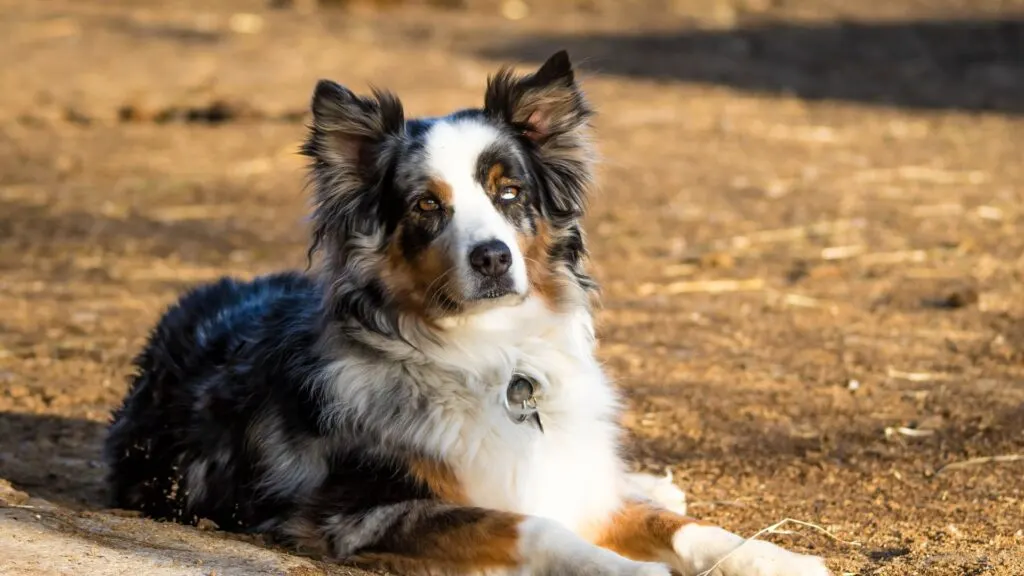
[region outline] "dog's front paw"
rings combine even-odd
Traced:
[[[544,563],[543,569],[528,571],[533,576],[671,576],[672,572],[668,566],[656,563],[634,561],[605,550],[596,550],[592,553],[584,556],[566,557]]]
[[[634,561],[604,549],[595,548],[591,553],[573,558],[566,558],[570,561],[552,572],[558,576],[671,576],[671,571],[668,566],[658,563]]]
[[[678,556],[679,567],[684,574],[707,576],[829,576],[830,572],[821,558],[792,552],[766,541],[747,540],[718,527],[695,524],[680,529],[673,538],[673,548]]]
[[[821,558],[814,556],[795,553],[770,543],[762,541],[748,541],[722,563],[722,576],[829,576],[830,572]]]
[[[672,572],[669,567],[662,564],[642,563],[637,563],[637,567],[628,573],[629,576],[672,576]],[[627,576],[627,572],[622,575]]]
[[[630,562],[633,565],[624,567],[621,571],[616,572],[616,576],[671,576],[671,570],[665,565],[655,563],[635,562]]]

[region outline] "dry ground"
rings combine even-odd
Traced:
[[[247,276],[305,263],[303,165],[296,155],[306,102],[316,77],[331,77],[361,91],[371,82],[398,90],[412,114],[430,114],[479,103],[486,75],[502,61],[533,62],[566,45],[589,72],[586,85],[599,111],[598,137],[605,160],[589,226],[597,275],[605,285],[601,356],[629,396],[630,450],[647,470],[672,469],[697,515],[747,535],[788,516],[822,525],[834,538],[800,526],[772,540],[825,555],[837,574],[1024,575],[1024,461],[974,461],[1024,451],[1024,4],[997,0],[759,0],[535,3],[524,19],[520,3],[471,2],[468,9],[409,8],[381,12],[362,6],[309,13],[303,5],[271,11],[256,1],[0,0],[0,477],[60,509],[0,508],[0,573],[115,573],[111,550],[134,550],[171,573],[347,573],[283,555],[260,566],[192,555],[228,541],[208,534],[104,514],[100,447],[106,415],[125,391],[128,363],[162,309],[186,286],[225,274]],[[56,529],[76,536],[57,551],[40,544]],[[257,561],[262,549],[224,551]],[[24,496],[0,489],[0,500],[24,503]],[[145,544],[161,537],[178,545]]]

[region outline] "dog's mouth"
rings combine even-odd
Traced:
[[[466,313],[473,313],[492,308],[517,305],[528,295],[518,288],[511,274],[494,278],[482,278],[478,276],[469,280],[468,285],[458,286],[453,283],[443,283],[432,289],[430,293],[424,295],[424,307],[430,314],[442,317],[457,316]]]
[[[439,313],[443,316],[450,316],[472,311],[507,305],[512,305],[519,302],[523,296],[510,286],[494,285],[481,288],[469,296],[459,296],[442,292],[433,294],[429,300],[435,313]]]
[[[513,293],[511,290],[495,288],[484,292],[479,295],[476,299],[481,300],[492,300],[501,298],[505,296],[511,295]]]
[[[509,296],[517,295],[513,282],[510,276],[506,275],[498,278],[484,280],[480,282],[474,291],[465,299],[470,302],[477,301],[491,301],[500,299]]]

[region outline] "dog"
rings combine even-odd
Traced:
[[[164,314],[136,361],[137,372],[122,407],[115,412],[104,448],[114,506],[191,524],[205,518],[228,530],[262,533],[312,555],[409,574],[576,576],[698,576],[821,576],[829,573],[822,560],[734,534],[685,516],[685,497],[669,480],[629,473],[620,453],[619,398],[596,358],[592,314],[597,286],[585,269],[587,254],[581,221],[592,185],[591,109],[580,88],[568,55],[563,50],[526,76],[504,68],[488,79],[483,106],[435,118],[406,119],[399,98],[384,90],[362,97],[329,80],[318,82],[312,100],[312,122],[301,152],[310,159],[310,186],[313,193],[311,263],[306,272],[284,272],[244,282],[226,279],[190,291]]]

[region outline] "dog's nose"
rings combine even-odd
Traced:
[[[507,272],[512,262],[512,255],[508,246],[500,240],[492,240],[480,244],[474,247],[469,256],[471,266],[474,270],[483,275],[493,277],[498,277]]]

